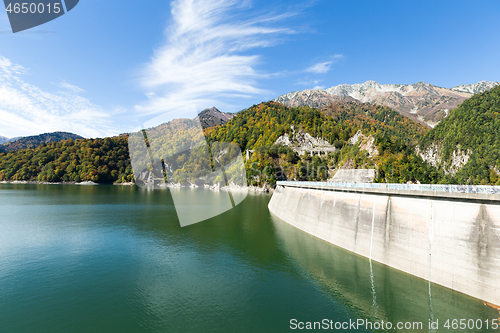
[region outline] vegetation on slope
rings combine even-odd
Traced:
[[[265,102],[247,109],[239,113],[225,125],[212,128],[206,130],[207,141],[233,142],[236,143],[244,150],[273,145],[276,140],[282,135],[291,131],[290,126],[293,125],[298,129],[302,129],[313,136],[323,138],[333,144],[340,146],[355,133],[355,129],[346,124],[337,122],[331,118],[324,115],[318,110],[308,107],[290,108],[275,102]]]
[[[252,183],[260,184],[264,182],[273,183],[278,179],[323,180],[329,176],[326,170],[340,167],[350,162],[353,168],[377,167],[379,171],[378,181],[436,183],[442,179],[443,174],[425,162],[413,152],[417,142],[427,131],[426,127],[411,120],[388,108],[358,103],[340,102],[320,111],[307,107],[290,108],[274,102],[267,102],[252,107],[240,113],[225,125],[206,130],[208,141],[236,142],[243,149],[257,149],[247,164],[247,175]],[[272,146],[281,135],[291,132],[291,124],[297,129],[303,129],[314,137],[323,138],[339,150],[322,157],[305,155],[297,156],[290,148]],[[362,130],[364,134],[373,136],[379,153],[378,157],[370,158],[367,152],[354,145],[347,142],[358,130]]]
[[[462,103],[459,107],[451,112],[449,116],[433,129],[426,134],[420,142],[423,149],[429,147],[434,143],[441,147],[442,160],[447,161],[457,150],[472,152],[468,161],[454,176],[447,176],[447,182],[466,184],[500,184],[498,172],[500,165],[500,86],[476,95]]]
[[[249,182],[254,185],[272,184],[281,179],[312,180],[324,180],[331,176],[330,170],[344,166],[359,168],[377,167],[379,171],[378,181],[399,182],[437,182],[442,178],[440,173],[413,154],[414,144],[425,131],[424,127],[387,108],[355,103],[337,104],[320,111],[309,107],[290,108],[274,102],[269,102],[255,105],[239,113],[226,124],[206,129],[205,134],[208,142],[234,142],[244,151],[250,149],[255,151],[245,165]],[[43,144],[37,148],[0,154],[0,180],[32,180],[56,182],[63,181],[125,182],[133,180],[132,170],[130,166],[127,137],[90,140],[67,140],[56,143]],[[148,141],[158,160],[174,151],[183,151],[182,147],[193,140],[192,128],[185,123],[190,121],[178,119],[168,124],[161,125],[154,130],[149,131]],[[280,136],[291,131],[291,125],[297,130],[303,130],[315,137],[324,139],[337,148],[336,152],[320,156],[306,154],[299,157],[290,147],[273,145]],[[177,165],[182,159],[182,167],[169,177],[169,181],[194,182],[197,174],[194,170],[203,170],[208,162],[203,151],[194,149],[189,155],[181,154],[175,157]],[[377,157],[370,157],[366,151],[348,141],[360,128],[365,134],[373,136],[379,153]]]
[[[269,102],[255,105],[239,113],[225,125],[212,128],[206,130],[207,142],[232,142],[238,144],[244,152],[247,149],[256,150],[246,163],[247,177],[250,184],[261,185],[265,183],[274,184],[276,180],[285,179],[312,180],[324,180],[328,178],[328,158],[304,156],[300,157],[288,147],[273,145],[281,135],[291,132],[292,125],[298,130],[303,130],[315,137],[321,137],[330,143],[339,147],[355,133],[355,129],[347,125],[336,122],[315,109],[308,107],[290,108],[275,102]]]
[[[366,135],[372,136],[377,149],[379,153],[378,157],[374,158],[371,166],[378,170],[377,182],[404,183],[409,182],[432,183],[443,182],[444,173],[425,162],[414,151],[420,139],[429,131],[428,127],[416,122],[385,106],[349,101],[338,101],[327,107],[320,109],[322,113],[331,117],[336,121],[344,123],[362,131]],[[354,161],[354,167],[359,167],[360,163],[370,163],[365,153],[357,146],[345,145],[340,154]],[[336,165],[341,164],[342,157],[340,161],[334,160]]]
[[[101,139],[72,139],[40,145],[34,149],[28,149],[0,154],[0,180],[40,181],[45,182],[73,182],[92,181],[97,183],[124,182],[134,181],[130,164],[126,136]]]
[[[345,101],[340,101],[320,110],[307,107],[290,108],[275,102],[268,102],[253,106],[239,113],[225,124],[204,129],[208,143],[221,142],[234,142],[243,150],[255,150],[245,165],[249,182],[254,185],[271,184],[280,179],[313,180],[324,180],[332,174],[327,172],[340,167],[364,168],[375,167],[378,171],[378,182],[460,183],[481,184],[500,183],[497,172],[500,165],[500,142],[498,138],[500,131],[500,88],[496,88],[467,100],[437,127],[430,131],[425,127],[386,107]],[[14,180],[124,182],[134,180],[129,159],[127,137],[88,140],[67,140],[55,143],[43,144],[37,148],[0,154],[0,180]],[[414,152],[417,144],[423,149],[433,143],[442,145],[443,159],[447,159],[458,149],[472,151],[468,164],[454,175],[449,175],[425,162]],[[338,149],[323,156],[298,155],[289,147],[274,144],[281,135],[292,132],[291,125],[298,131],[302,130],[317,138],[322,138]],[[165,141],[165,137],[151,135],[147,138],[152,148],[162,156],[170,156],[169,151],[179,151],[187,138],[193,138],[193,134],[183,129],[185,120],[177,120],[158,133],[169,133],[171,140]],[[184,159],[182,169],[169,180],[192,181],[189,170],[200,170],[201,152],[192,151],[190,156],[179,155],[174,158]],[[357,144],[352,146],[349,141],[358,130],[372,138],[378,154],[371,155]],[[204,164],[212,163],[203,159]]]
[[[343,101],[338,101],[327,107],[321,109],[322,113],[334,119],[335,121],[348,124],[353,127],[360,129],[367,134],[380,138],[385,137],[385,141],[401,141],[407,144],[415,144],[429,129],[425,126],[414,121],[387,107],[366,103]]]
[[[46,133],[34,136],[24,137],[14,141],[8,142],[0,146],[1,151],[14,151],[23,149],[34,148],[38,147],[40,144],[45,143],[56,142],[70,139],[74,140],[79,139],[85,139],[78,135],[72,133],[64,132],[54,132],[52,133]]]

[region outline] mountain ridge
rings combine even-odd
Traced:
[[[336,169],[365,168],[378,170],[376,182],[401,183],[500,184],[500,140],[497,135],[500,131],[500,86],[470,97],[433,129],[416,123],[390,107],[367,103],[362,103],[349,97],[318,110],[310,107],[288,107],[278,102],[265,102],[253,106],[239,113],[223,125],[206,128],[204,132],[207,143],[232,142],[247,150],[246,169],[249,182],[254,185],[274,184],[276,180],[285,179],[308,180],[326,180]],[[7,181],[20,180],[57,182],[61,181],[128,182],[134,180],[128,152],[127,137],[123,135],[118,137],[100,139],[68,140],[61,143],[54,142],[31,149],[0,153],[0,180]],[[175,119],[169,126],[171,131],[162,136],[148,136],[150,147],[165,146],[165,137],[172,137],[175,148],[193,133],[179,126],[184,122],[193,122],[188,119]],[[304,137],[320,138],[329,144],[315,144],[308,148],[306,143],[295,144],[292,136],[295,129]],[[201,160],[195,155],[188,160],[187,170],[195,170]],[[412,87],[424,92],[435,87],[420,83]],[[321,145],[327,147],[329,151],[318,149]],[[297,150],[304,150],[305,154],[299,154]]]
[[[234,117],[234,114],[220,111],[214,105],[213,107],[205,109],[198,114],[195,120],[199,120],[203,128],[207,128],[215,126],[222,125]]]
[[[1,145],[0,146],[0,151],[2,150],[6,152],[19,150],[23,149],[36,148],[41,144],[46,143],[56,142],[69,139],[77,140],[75,139],[84,139],[84,137],[73,133],[56,131],[58,132],[45,133],[38,135],[23,137],[13,141],[9,141]]]
[[[10,139],[8,137],[0,136],[0,144],[2,144],[10,141]]]
[[[483,92],[491,89],[500,84],[499,82],[479,81],[481,82],[479,82],[475,84],[470,84],[460,85],[449,89],[457,91],[462,92],[466,92],[474,94],[482,93]]]
[[[362,103],[369,103],[387,106],[414,120],[426,123],[431,128],[449,115],[449,111],[455,108],[464,101],[474,95],[488,90],[500,84],[500,82],[483,81],[473,84],[457,86],[449,89],[437,86],[421,81],[414,84],[381,84],[375,81],[367,81],[360,84],[343,84],[324,89],[308,89],[301,91],[296,91],[279,96],[275,101],[291,107],[306,106],[319,108],[327,106],[335,101],[342,100],[358,101]]]

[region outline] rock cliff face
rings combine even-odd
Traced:
[[[320,138],[314,138],[308,133],[302,130],[296,131],[295,130],[294,126],[291,126],[291,136],[287,133],[281,136],[276,140],[275,144],[279,144],[287,146],[293,148],[291,149],[299,154],[297,155],[303,155],[307,153],[327,154],[329,152],[334,152],[336,147],[334,147],[326,141]]]
[[[455,175],[468,161],[472,152],[471,150],[463,151],[458,147],[454,150],[449,158],[445,160],[443,159],[442,146],[433,143],[427,148],[422,151],[418,145],[416,148],[416,153],[421,156],[422,159],[430,164],[435,167],[443,170],[447,174]]]
[[[370,158],[373,158],[379,155],[378,149],[376,148],[375,141],[374,137],[370,136],[366,136],[362,134],[361,130],[358,130],[354,137],[350,139],[350,143],[354,145],[358,143],[361,150],[364,150],[368,152]]]
[[[423,82],[412,84],[383,84],[373,81],[368,81],[362,84],[343,84],[326,89],[308,90],[281,95],[275,100],[288,106],[300,106],[323,107],[340,100],[355,100],[366,103],[373,103],[390,107],[413,119],[423,121],[432,127],[449,115],[449,111],[457,107],[460,103],[476,94],[490,89],[500,84],[499,82],[492,82],[482,81],[476,84],[458,86],[450,89],[439,87]]]

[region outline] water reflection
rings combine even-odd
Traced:
[[[486,307],[481,301],[436,285],[360,256],[323,241],[289,225],[273,215],[272,220],[278,236],[288,254],[311,275],[323,292],[342,301],[345,306],[351,309],[353,316],[359,316],[366,320],[392,322],[423,322],[423,328],[417,331],[434,332],[429,327],[429,322],[439,320],[440,331],[449,331],[444,328],[447,319],[483,319],[494,319],[498,317],[498,313],[490,307]],[[483,332],[490,331],[483,328]]]
[[[0,185],[0,300],[0,331],[21,332],[288,332],[290,319],[320,321],[325,318],[338,321],[360,318],[374,320],[428,320],[433,314],[435,318],[498,318],[497,312],[484,306],[481,302],[433,285],[431,299],[427,282],[389,268],[335,247],[311,236],[271,216],[267,207],[270,195],[250,195],[235,208],[207,221],[181,228],[168,190],[147,191],[133,187],[106,186]],[[196,194],[210,196],[215,194],[207,190]],[[181,192],[188,198],[192,190]]]

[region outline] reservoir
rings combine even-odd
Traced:
[[[169,192],[165,190],[146,191],[136,187],[117,186],[33,185],[0,184],[0,332],[280,332],[299,331],[298,324],[328,321],[336,332],[334,325],[360,321],[374,323],[391,323],[393,328],[368,329],[364,326],[346,330],[361,332],[375,331],[386,332],[499,332],[491,326],[498,322],[499,312],[479,300],[434,284],[349,252],[301,231],[273,216],[267,208],[271,195],[250,195],[235,208],[209,220],[181,228]],[[195,194],[205,196],[210,200],[217,196],[216,192],[194,189],[180,189],[187,199]],[[460,320],[468,326],[466,330],[453,329],[453,319],[460,326]],[[438,329],[429,329],[429,322],[438,324]],[[398,323],[403,323],[402,330],[395,327]]]

